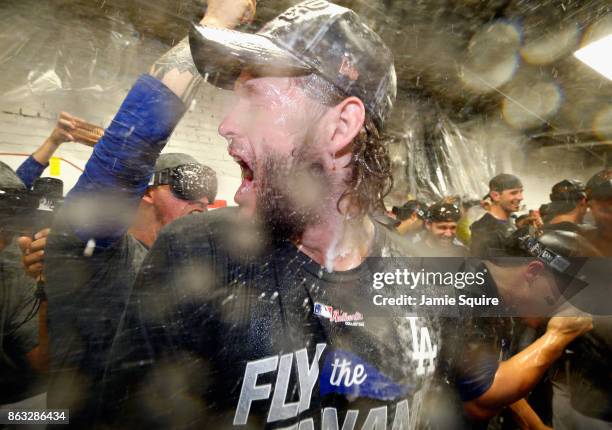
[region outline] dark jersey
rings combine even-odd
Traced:
[[[59,221],[55,224],[48,242],[46,266],[48,307],[48,324],[51,368],[48,395],[49,407],[71,408],[71,426],[78,427],[92,419],[95,410],[94,393],[99,387],[118,326],[126,307],[136,275],[148,249],[128,233],[108,248],[91,256],[83,255],[86,245],[63,224]]]
[[[511,234],[513,230],[506,221],[500,220],[496,218],[489,213],[487,213],[471,225],[471,256],[484,258],[504,255],[504,243],[506,238]]]
[[[343,428],[408,427],[418,419],[422,389],[434,371],[439,339],[435,329],[426,318],[399,318],[391,314],[364,319],[363,311],[371,286],[371,271],[380,269],[365,262],[355,269],[343,272],[328,272],[288,242],[271,245],[254,257],[236,251],[240,228],[228,222],[228,211],[220,210],[179,220],[161,234],[143,265],[121,333],[114,343],[112,362],[107,372],[104,417],[115,416],[113,426],[179,428]],[[393,235],[377,225],[374,256],[403,255],[403,248]]]
[[[612,316],[593,316],[593,329],[570,344],[568,348],[570,352],[566,357],[569,372],[567,380],[569,387],[572,406],[582,414],[612,423],[612,367],[610,363],[610,359],[612,352]]]
[[[595,229],[594,228],[584,224],[578,224],[567,221],[563,221],[565,222],[553,223],[555,224],[547,223],[543,225],[542,230],[547,231],[554,231],[552,230],[561,231],[567,231],[577,233],[583,235],[588,234]]]
[[[127,232],[154,169],[156,159],[185,110],[182,101],[159,80],[145,74],[136,81],[103,136],[98,142],[77,184],[70,191],[52,229],[46,251],[45,270],[49,303],[48,314],[51,361],[51,379],[48,394],[49,407],[70,409],[70,426],[83,429],[92,419],[96,409],[96,392],[101,391],[101,383],[113,339],[125,309],[137,273],[147,251],[146,247]]]
[[[607,236],[603,235],[601,230],[598,228],[593,228],[595,229],[590,229],[584,232],[583,235],[592,245],[596,247],[599,252],[604,256],[608,257],[612,257],[612,243]]]

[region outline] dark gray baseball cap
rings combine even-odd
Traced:
[[[382,126],[393,106],[396,95],[396,77],[393,56],[390,50],[376,33],[366,25],[354,11],[323,0],[307,0],[292,7],[268,23],[256,35],[230,30],[194,25],[190,34],[190,44],[192,56],[199,71],[210,83],[225,89],[232,89],[235,81],[243,69],[252,69],[263,75],[316,73],[321,76],[349,95],[359,97],[378,125]]]
[[[182,153],[165,153],[160,155],[156,162],[154,169],[154,172],[159,172],[165,169],[171,169],[182,165],[191,164],[200,164],[194,157],[188,154]]]
[[[508,189],[521,188],[523,187],[521,180],[515,175],[505,173],[501,173],[492,178],[489,183],[489,187],[490,191],[494,191],[501,192]]]
[[[173,194],[179,198],[186,200],[197,200],[204,196],[207,197],[209,203],[213,203],[216,197],[218,190],[218,184],[216,172],[211,168],[200,163],[193,156],[183,153],[166,153],[160,155],[154,167],[154,173],[149,182],[149,186],[162,185],[169,185]]]
[[[3,162],[0,161],[0,189],[10,189],[25,190],[26,188],[24,184],[16,174],[14,170],[9,166]]]
[[[586,185],[586,189],[589,200],[606,200],[612,198],[612,168],[608,167],[601,171],[600,171],[590,178]]]

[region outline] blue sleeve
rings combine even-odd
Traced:
[[[496,373],[499,367],[499,361],[502,355],[499,338],[500,329],[495,318],[481,318],[468,316],[459,319],[453,318],[444,319],[442,337],[446,340],[442,344],[440,363],[440,374],[452,381],[462,401],[466,402],[476,399],[486,393],[491,387],[494,381]]]
[[[104,135],[96,145],[83,173],[75,186],[67,195],[64,206],[75,234],[84,242],[95,239],[96,249],[104,249],[109,247],[127,231],[140,200],[146,189],[156,161],[171,134],[185,112],[185,105],[174,93],[158,80],[148,75],[142,75],[131,89]],[[112,208],[107,204],[112,201]]]
[[[475,399],[483,395],[492,386],[499,364],[497,358],[491,354],[484,354],[479,357],[474,359],[470,362],[464,361],[464,365],[457,379],[457,385],[461,400],[465,402]]]
[[[19,167],[16,172],[17,175],[25,185],[29,189],[31,189],[36,179],[40,177],[48,165],[48,164],[43,165],[37,161],[30,155]]]

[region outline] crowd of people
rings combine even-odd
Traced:
[[[49,138],[15,171],[0,162],[0,409],[68,409],[73,428],[390,428],[516,428],[595,429],[612,427],[612,379],[608,359],[612,343],[606,259],[612,255],[612,168],[602,169],[585,183],[567,178],[552,186],[549,202],[536,210],[523,210],[523,184],[517,176],[503,172],[490,179],[488,194],[478,201],[451,196],[432,203],[413,199],[387,212],[383,202],[393,183],[384,127],[395,101],[396,79],[391,50],[353,11],[322,0],[308,0],[288,9],[253,35],[233,30],[255,16],[256,3],[250,0],[209,0],[206,15],[190,34],[154,63],[149,73],[138,78],[107,129],[93,134],[84,120],[63,112]],[[202,81],[235,91],[238,99],[218,129],[228,143],[228,152],[242,169],[242,182],[234,197],[238,207],[207,211],[217,194],[217,173],[188,154],[162,152]],[[482,281],[479,290],[464,291],[473,303],[486,295],[504,305],[489,314],[465,309],[455,315],[383,308],[370,315],[373,273],[391,273],[404,263],[423,270],[436,265]],[[40,177],[58,147],[68,140],[93,146],[93,151],[76,185],[63,196],[60,184]]]
[[[410,241],[418,244],[432,256],[461,257],[469,256],[490,257],[505,255],[507,239],[515,231],[529,227],[542,231],[566,231],[576,233],[588,240],[596,250],[596,255],[611,256],[609,225],[611,220],[609,204],[611,169],[604,169],[592,176],[586,184],[576,179],[565,179],[553,185],[549,197],[551,202],[543,204],[537,209],[528,210],[521,207],[524,189],[521,180],[515,175],[503,173],[492,178],[489,183],[489,193],[480,200],[462,199],[458,196],[450,196],[428,205],[420,200],[410,200],[401,206],[394,206],[387,216],[395,220],[387,223]]]

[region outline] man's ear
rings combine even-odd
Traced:
[[[432,222],[428,220],[426,220],[424,224],[426,229],[429,231],[431,231],[432,227]]]
[[[363,103],[358,97],[348,97],[331,109],[333,113],[331,128],[331,143],[330,150],[332,154],[339,154],[350,153],[350,145],[362,128],[364,124],[366,111]]]
[[[544,264],[540,261],[536,260],[531,260],[527,265],[527,267],[524,272],[525,279],[529,282],[531,282],[541,275],[545,268]]]
[[[490,191],[489,195],[490,195],[492,202],[497,202],[499,199],[501,194],[499,192],[495,191]]]
[[[153,189],[150,187],[148,187],[145,192],[142,198],[143,201],[147,203],[152,205],[154,202]]]

